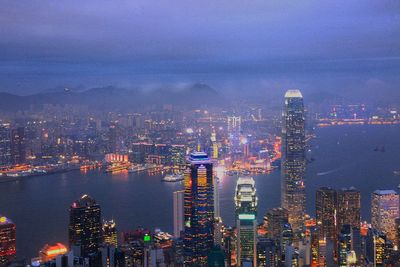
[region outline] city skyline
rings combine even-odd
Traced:
[[[123,0],[118,3],[106,1],[19,1],[3,0],[0,12],[0,203],[0,267],[381,267],[400,266],[400,157],[400,96],[399,91],[400,49],[400,3],[390,0],[357,2],[340,0],[334,2],[274,0],[268,1],[169,1]]]

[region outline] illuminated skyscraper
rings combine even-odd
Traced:
[[[377,190],[372,193],[371,210],[371,219],[372,227],[376,229],[385,233],[388,239],[396,244],[396,232],[395,221],[399,216],[399,195],[393,190]]]
[[[265,218],[267,222],[268,229],[267,233],[269,238],[275,240],[280,240],[281,234],[282,234],[284,225],[288,223],[288,211],[282,208],[273,208],[268,211],[268,212],[265,217]]]
[[[219,178],[216,176],[214,176],[214,210],[214,217],[216,218],[220,218],[220,214],[219,191]]]
[[[322,187],[316,191],[316,219],[319,230],[319,238],[328,240],[332,241],[336,240],[337,231],[336,228],[336,212],[337,194],[335,190],[331,188],[327,187]]]
[[[207,255],[213,246],[213,223],[214,219],[213,176],[213,165],[206,153],[200,152],[194,152],[189,156],[185,173],[184,184],[185,188],[184,199],[184,217],[185,221],[184,240],[184,250],[185,266],[205,266],[207,263]]]
[[[116,153],[117,151],[117,133],[118,129],[116,124],[112,124],[109,126],[108,137],[108,152],[111,153]]]
[[[398,245],[399,247],[400,243],[400,218],[398,218],[395,220],[396,236],[396,241],[394,243]]]
[[[173,192],[173,216],[174,236],[176,238],[180,238],[181,234],[184,229],[184,193],[185,191],[181,190],[183,191],[177,191]]]
[[[377,267],[381,267],[385,266],[384,263],[385,257],[387,256],[385,252],[386,242],[387,237],[384,233],[379,231],[375,229],[368,229],[368,235],[367,233],[365,248],[366,246],[366,257],[371,266]]]
[[[237,239],[237,266],[244,266],[244,262],[248,262],[252,263],[252,266],[256,266],[257,262],[256,243],[256,235],[257,219],[256,221],[258,199],[256,195],[255,180],[251,177],[241,177],[237,180],[235,196],[236,216],[237,232],[238,230]]]
[[[319,242],[318,251],[320,262],[325,262],[326,265],[333,264],[333,258],[337,251],[337,225],[336,221],[337,207],[337,192],[333,189],[329,187],[321,187],[316,192],[316,221],[318,228],[318,238]]]
[[[21,164],[25,162],[26,158],[25,137],[25,131],[24,127],[19,127],[17,128],[12,130],[11,133],[11,151],[12,163],[15,164]]]
[[[241,117],[239,116],[229,116],[228,119],[228,132],[231,134],[240,134],[241,128]]]
[[[172,166],[177,169],[182,170],[184,169],[185,165],[186,147],[183,145],[171,145],[169,148],[169,161]]]
[[[340,232],[343,225],[349,225],[359,228],[360,226],[361,199],[360,191],[353,188],[348,189],[343,189],[338,191],[337,198],[337,231]]]
[[[0,166],[10,165],[11,163],[11,135],[10,124],[6,123],[2,124],[0,124]]]
[[[83,195],[80,199],[72,203],[70,210],[69,237],[69,243],[71,248],[78,245],[81,249],[82,256],[87,256],[92,253],[97,252],[98,248],[101,243],[102,239],[101,231],[102,231],[101,215],[101,211],[100,207],[96,202],[96,201],[87,195]]]
[[[0,215],[0,266],[7,266],[7,263],[13,260],[14,260],[16,253],[16,225],[8,218]]]
[[[220,218],[220,213],[219,192],[219,178],[216,176],[214,176],[214,194],[213,192],[214,200],[214,245],[217,245],[222,246],[223,232],[223,222],[221,216]]]
[[[102,228],[103,242],[104,244],[109,246],[113,246],[117,247],[118,243],[118,237],[117,233],[116,224],[113,219],[109,221],[104,221],[103,224]]]
[[[305,119],[303,99],[301,92],[298,90],[288,90],[285,95],[285,105],[283,113],[282,142],[281,193],[281,205],[288,211],[289,221],[295,233],[298,233],[302,231],[305,212],[305,170],[306,166],[305,153]]]
[[[213,159],[218,159],[218,145],[216,137],[216,133],[214,129],[213,132],[211,134],[211,138],[210,138],[212,146],[211,147],[211,154]]]
[[[240,151],[240,142],[241,122],[241,117],[239,116],[229,116],[228,119],[228,131],[230,143],[230,149],[231,153],[235,153],[239,151]]]
[[[341,230],[338,237],[338,265],[341,266],[346,267],[351,265],[348,262],[348,255],[351,251],[352,247],[351,246],[352,241],[351,226],[349,225],[344,225]]]

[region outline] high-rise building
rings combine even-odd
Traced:
[[[267,237],[275,243],[274,247],[276,255],[276,262],[280,264],[284,264],[282,260],[285,254],[286,247],[292,245],[293,238],[293,234],[292,229],[288,221],[288,213],[286,209],[279,207],[281,208],[274,208],[270,209],[264,217],[265,222],[267,229]]]
[[[217,140],[216,133],[214,129],[211,134],[211,139],[210,137],[211,145],[211,154],[213,159],[218,159],[218,154],[219,150]]]
[[[0,215],[0,266],[6,266],[8,265],[6,264],[15,259],[16,253],[16,226],[9,218]]]
[[[239,134],[241,130],[241,117],[239,116],[229,116],[228,119],[228,132],[232,134],[232,133]]]
[[[400,218],[396,218],[395,222],[396,236],[396,241],[393,243],[397,244],[398,247],[400,244]]]
[[[181,237],[181,233],[183,232],[184,228],[184,192],[186,191],[180,190],[182,191],[177,191],[173,192],[173,219],[174,233],[174,237],[177,238]]]
[[[241,122],[241,117],[239,116],[229,116],[228,119],[228,126],[227,128],[229,136],[230,146],[230,151],[231,153],[235,153],[240,151],[240,142]]]
[[[366,257],[367,261],[371,264],[371,266],[377,267],[381,267],[385,266],[384,263],[386,255],[385,251],[386,245],[386,239],[387,239],[386,235],[382,232],[375,229],[370,228],[366,237],[365,245],[366,249]]]
[[[341,266],[345,267],[350,266],[349,262],[348,261],[348,256],[351,251],[352,247],[352,240],[351,225],[344,225],[341,229],[341,230],[338,237],[338,265]]]
[[[221,217],[216,217],[214,220],[214,245],[216,246],[223,247],[224,231],[224,225]]]
[[[215,218],[219,218],[221,217],[220,214],[219,191],[219,178],[216,176],[214,176],[214,216]]]
[[[186,147],[183,145],[171,145],[169,148],[169,164],[173,166],[173,168],[180,169],[178,170],[183,170],[185,166]]]
[[[214,201],[213,194],[214,190],[213,181],[213,165],[206,153],[200,152],[194,152],[190,154],[187,163],[187,167],[185,171],[184,185],[185,189],[184,198],[184,219],[185,224],[184,237],[184,248],[185,266],[205,266],[207,263],[207,256],[213,245],[213,235],[214,231],[213,227],[214,215]]]
[[[396,244],[396,232],[395,221],[399,216],[399,195],[393,190],[377,190],[372,193],[371,210],[371,219],[372,227],[386,234],[387,238],[391,241]]]
[[[340,232],[338,232],[337,245],[337,265],[345,267],[352,266],[364,266],[363,261],[364,254],[362,253],[363,249],[363,240],[361,238],[359,227],[352,227],[351,225],[347,224],[343,225]]]
[[[116,153],[117,151],[117,143],[118,137],[117,133],[118,129],[116,124],[112,124],[109,126],[108,137],[108,152],[111,153]]]
[[[208,261],[207,266],[212,267],[222,267],[226,266],[225,263],[225,254],[223,250],[218,246],[216,246],[212,248],[208,255]]]
[[[337,196],[337,231],[340,232],[343,225],[350,225],[351,227],[355,227],[360,228],[361,196],[360,191],[353,188],[348,189],[342,189],[338,191]]]
[[[10,124],[6,123],[2,123],[4,124],[0,124],[0,166],[5,166],[10,165],[12,164],[11,155],[11,135]]]
[[[124,252],[123,252],[114,246],[107,246],[107,245],[99,248],[99,254],[101,257],[101,267],[123,267],[127,266],[126,262],[125,261],[125,256]],[[93,264],[88,266],[98,266]]]
[[[283,230],[284,225],[288,223],[288,213],[286,209],[280,208],[271,208],[267,213],[265,217],[267,223],[268,235],[269,238],[275,240],[279,240],[281,236],[281,234]]]
[[[109,221],[104,221],[102,227],[103,243],[108,246],[112,246],[117,247],[118,243],[118,238],[116,224],[113,219]]]
[[[337,231],[336,228],[336,216],[337,210],[336,206],[337,200],[337,194],[335,190],[331,188],[327,187],[321,187],[316,192],[316,220],[319,230],[319,238],[328,240],[332,241],[336,240]]]
[[[305,153],[305,118],[303,96],[299,90],[288,90],[285,95],[285,104],[283,114],[282,141],[282,151],[281,172],[282,176],[281,181],[281,205],[288,211],[289,221],[293,229],[294,233],[299,233],[303,229],[305,210],[305,170],[306,166]]]
[[[11,151],[12,163],[15,164],[21,164],[25,162],[26,158],[25,137],[25,128],[23,127],[19,127],[17,128],[12,130],[11,133]]]
[[[277,256],[275,248],[275,242],[272,240],[264,236],[258,236],[257,239],[257,267],[276,266],[275,261]]]
[[[68,253],[68,250],[66,246],[61,243],[56,243],[51,245],[47,244],[40,250],[39,255],[40,261],[43,263],[50,261],[61,255]]]
[[[256,243],[256,236],[257,220],[256,220],[258,200],[256,195],[255,180],[251,177],[239,177],[236,186],[235,198],[237,230],[238,231],[237,238],[237,266],[243,266],[245,262],[251,262],[252,266],[256,266],[257,262]]]
[[[101,230],[102,232],[101,214],[101,210],[99,206],[94,199],[87,195],[84,195],[79,199],[71,204],[70,211],[69,234],[69,240],[70,248],[76,247],[80,247],[80,251],[81,255],[85,257],[92,253],[97,252],[98,248],[101,243],[102,239]]]
[[[318,238],[321,242],[323,239],[322,246],[318,248],[319,252],[320,260],[325,259],[327,266],[332,261],[337,252],[337,237],[338,237],[336,217],[337,211],[337,193],[334,189],[327,187],[321,187],[316,192],[316,221],[318,228]]]

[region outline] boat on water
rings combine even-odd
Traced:
[[[128,172],[133,173],[142,172],[140,171],[145,171],[147,168],[144,166],[139,165],[137,166],[133,166],[128,169]]]
[[[126,170],[128,170],[130,166],[128,163],[113,163],[106,168],[105,172],[108,173],[112,172],[110,173],[120,172]]]
[[[393,171],[394,175],[399,176],[400,176],[400,170],[397,170]]]
[[[178,182],[183,180],[184,179],[184,175],[182,174],[168,174],[162,178],[162,181],[167,182]]]

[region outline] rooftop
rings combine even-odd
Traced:
[[[374,194],[379,195],[388,195],[397,194],[397,192],[393,190],[376,190],[375,189]]]
[[[285,94],[285,98],[303,98],[302,94],[301,94],[300,90],[296,89],[292,89],[294,90],[288,90]]]
[[[4,216],[0,215],[0,225],[11,224],[13,223],[12,220]]]
[[[91,206],[96,205],[96,201],[92,198],[86,194],[84,194],[80,199],[72,203],[71,207],[74,208],[78,208],[87,207]]]
[[[204,152],[195,152],[191,153],[189,157],[189,161],[200,162],[205,161],[209,161],[209,159],[208,155]]]

